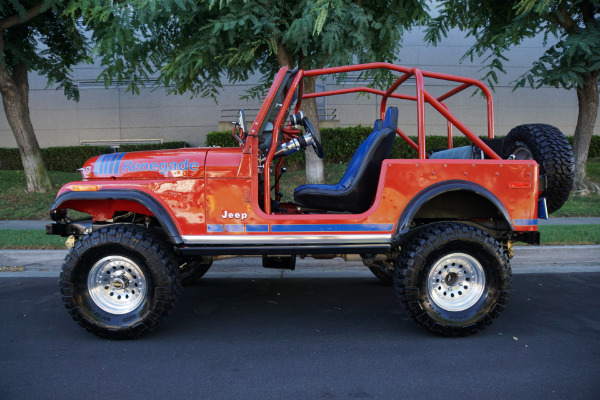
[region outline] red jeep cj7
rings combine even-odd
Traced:
[[[449,336],[468,335],[486,327],[503,309],[510,292],[512,244],[515,240],[538,245],[537,220],[560,208],[571,190],[573,175],[573,153],[561,131],[547,124],[518,125],[503,139],[494,139],[493,108],[490,90],[479,81],[383,63],[304,71],[280,68],[255,120],[248,127],[242,110],[233,132],[240,144],[240,148],[195,148],[107,154],[89,159],[81,169],[82,180],[64,185],[50,209],[54,223],[47,226],[47,233],[69,237],[70,250],[63,266],[60,285],[64,303],[76,322],[96,335],[112,338],[136,337],[155,329],[172,310],[183,284],[200,279],[216,257],[261,255],[264,267],[294,269],[296,256],[317,255],[321,258],[352,255],[360,260],[382,281],[393,283],[400,304],[417,323],[430,331]],[[379,96],[381,115],[348,164],[346,172],[337,185],[309,184],[296,187],[293,202],[283,202],[279,190],[283,160],[291,153],[311,146],[320,158],[325,155],[311,122],[300,111],[304,99],[336,95],[356,96],[360,91]],[[354,87],[303,94],[303,78],[377,69],[387,69],[396,79],[386,91],[367,87]],[[472,86],[482,91],[487,100],[487,137],[482,139],[455,116],[443,101]],[[426,151],[425,104],[447,119],[448,149]],[[402,105],[416,105],[417,144],[398,125],[398,109],[387,105],[390,99]],[[396,135],[417,151],[417,159],[389,159]],[[442,80],[451,90],[434,97],[425,87],[425,81]],[[453,148],[453,127],[469,138],[473,145]],[[68,217],[68,209],[89,213],[92,219],[74,221]],[[398,89],[411,77],[408,95]]]

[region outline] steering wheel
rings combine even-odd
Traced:
[[[302,124],[306,132],[310,134],[312,141],[312,145],[317,156],[322,159],[324,157],[324,153],[322,145],[311,122],[309,121],[307,117],[302,117]]]

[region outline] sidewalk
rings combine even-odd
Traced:
[[[289,278],[368,277],[373,275],[359,262],[346,262],[339,258],[331,260],[298,259],[296,271],[263,269],[260,257],[239,257],[215,262],[206,277],[221,278],[227,277],[236,278],[272,278],[285,277]],[[515,256],[511,261],[514,274],[529,273],[559,273],[600,272],[600,245],[586,245],[584,246],[515,246]],[[0,250],[0,277],[58,277],[67,250]],[[45,230],[45,226],[53,221],[47,220],[9,220],[0,222],[0,229]],[[600,224],[600,217],[588,218],[552,218],[548,220],[539,220],[539,225],[563,225]],[[4,272],[1,267],[25,267],[23,272]]]
[[[207,274],[207,278],[367,278],[373,276],[367,268],[359,261],[346,262],[340,258],[328,260],[318,260],[310,258],[297,260],[297,267],[295,271],[267,269],[262,267],[262,259],[258,257],[237,257],[224,260],[216,261],[213,266]],[[585,246],[546,246],[542,247],[524,246],[515,246],[514,251],[515,255],[511,262],[513,274],[544,273],[565,273],[600,272],[600,245],[587,245]],[[68,250],[0,250],[0,267],[24,267],[24,271],[18,272],[1,272],[0,278],[17,277],[57,277]]]
[[[0,222],[0,229],[11,229],[40,230],[45,230],[46,225],[53,222],[50,220],[4,220]],[[556,225],[570,225],[593,224],[600,224],[600,217],[569,217],[563,218],[558,217],[547,220],[538,220],[539,226]]]

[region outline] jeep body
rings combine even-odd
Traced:
[[[411,275],[410,253],[402,254],[403,250],[422,251],[415,239],[422,232],[429,232],[427,237],[436,237],[436,232],[474,232],[498,243],[504,265],[509,261],[511,242],[518,240],[533,244],[539,243],[538,218],[545,216],[544,181],[535,159],[515,159],[502,154],[503,140],[494,138],[493,107],[491,92],[480,81],[382,63],[307,71],[280,68],[255,120],[246,128],[243,116],[233,129],[241,145],[236,148],[191,148],[106,154],[91,158],[81,168],[82,180],[63,185],[51,207],[51,215],[55,222],[47,227],[47,233],[73,237],[76,244],[87,236],[109,228],[148,230],[178,261],[204,257],[256,255],[263,256],[266,265],[292,268],[295,256],[359,254],[368,266],[385,268],[384,273],[396,273],[396,291],[410,314],[407,282]],[[317,201],[326,204],[321,209],[283,200],[278,192],[283,160],[291,151],[311,145],[311,137],[296,129],[301,120],[302,100],[321,96],[344,95],[354,96],[362,92],[381,97],[380,119],[386,118],[388,100],[401,101],[416,109],[418,142],[412,141],[400,126],[392,125],[394,133],[417,151],[417,159],[383,159],[373,180],[371,192],[359,194],[367,206],[357,211],[354,207],[328,209],[326,196]],[[366,87],[351,87],[315,93],[303,93],[303,78],[369,70],[377,68],[386,69],[398,78],[389,88],[382,90]],[[478,88],[485,96],[488,122],[484,140],[453,115],[444,101],[468,88]],[[425,104],[432,107],[448,121],[448,147],[453,156],[437,156],[426,150]],[[462,313],[465,309],[440,300],[442,315],[419,306],[433,317],[434,323],[421,324],[432,330],[436,320],[444,320],[442,334],[464,334],[481,328],[488,323],[473,319],[456,327],[444,312]],[[453,127],[473,141],[465,156],[455,157],[461,151],[452,148]],[[426,80],[441,80],[456,84],[444,94],[434,97],[425,88]],[[109,331],[132,330],[118,325],[95,329],[103,322],[92,322],[86,328],[102,335]],[[413,77],[416,83],[414,94],[398,93],[398,87]],[[114,294],[127,279],[122,274],[120,280],[107,280],[106,290]],[[73,221],[68,216],[69,209],[91,214],[90,220]],[[453,288],[454,280],[463,275],[458,269],[446,278],[446,287]],[[482,265],[479,279],[489,283],[493,280]],[[504,282],[510,277],[509,265],[497,280]],[[497,283],[496,289],[508,293],[508,286]],[[74,273],[78,267],[72,265],[64,276]],[[64,287],[76,279],[64,277]],[[83,257],[86,249],[80,249],[76,256]],[[416,321],[421,311],[413,310]],[[315,190],[329,190],[316,184]],[[478,306],[473,299],[467,307]],[[101,309],[110,314],[110,305]],[[82,284],[80,291],[92,289]]]

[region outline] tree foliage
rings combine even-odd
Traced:
[[[55,85],[63,89],[67,97],[77,99],[79,94],[70,75],[71,67],[85,59],[87,50],[87,39],[77,21],[64,15],[66,1],[56,0],[12,0],[0,3],[0,92],[6,117],[18,145],[27,180],[28,191],[44,192],[52,188],[30,118],[29,105],[29,83],[28,72],[34,71],[47,77],[49,85]]]
[[[465,53],[464,58],[484,57],[487,62],[488,71],[485,77],[492,85],[498,82],[497,72],[505,73],[504,64],[508,60],[505,54],[509,49],[519,45],[528,39],[542,36],[547,50],[516,83],[517,88],[528,84],[532,87],[539,87],[545,85],[569,89],[583,86],[585,75],[600,70],[600,41],[599,2],[595,0],[578,0],[574,1],[552,0],[516,0],[506,1],[446,0],[440,2],[440,14],[433,19],[427,31],[426,40],[437,45],[451,28],[457,27],[475,40],[474,45]]]
[[[34,71],[39,74],[47,77],[49,86],[54,85],[63,90],[68,98],[78,100],[79,96],[77,87],[74,83],[71,74],[71,68],[86,59],[89,44],[84,32],[84,28],[79,25],[77,20],[64,15],[66,2],[56,0],[18,1],[14,0],[0,3],[0,29],[2,33],[3,49],[0,48],[0,60],[12,75],[15,65],[24,64],[28,71]]]
[[[127,81],[133,91],[150,76],[158,76],[158,83],[167,86],[174,93],[189,93],[202,96],[214,96],[225,82],[245,81],[253,74],[261,75],[263,85],[250,93],[255,96],[261,94],[285,59],[292,65],[307,69],[326,66],[378,61],[394,61],[398,55],[403,31],[417,23],[423,23],[427,17],[425,2],[420,0],[362,1],[338,0],[286,0],[280,1],[250,0],[158,0],[126,1],[116,4],[110,10],[91,6],[99,0],[88,0],[71,9],[73,16],[83,12],[85,24],[93,29],[93,36],[97,44],[94,50],[104,66],[103,77],[109,84],[112,80]]]

